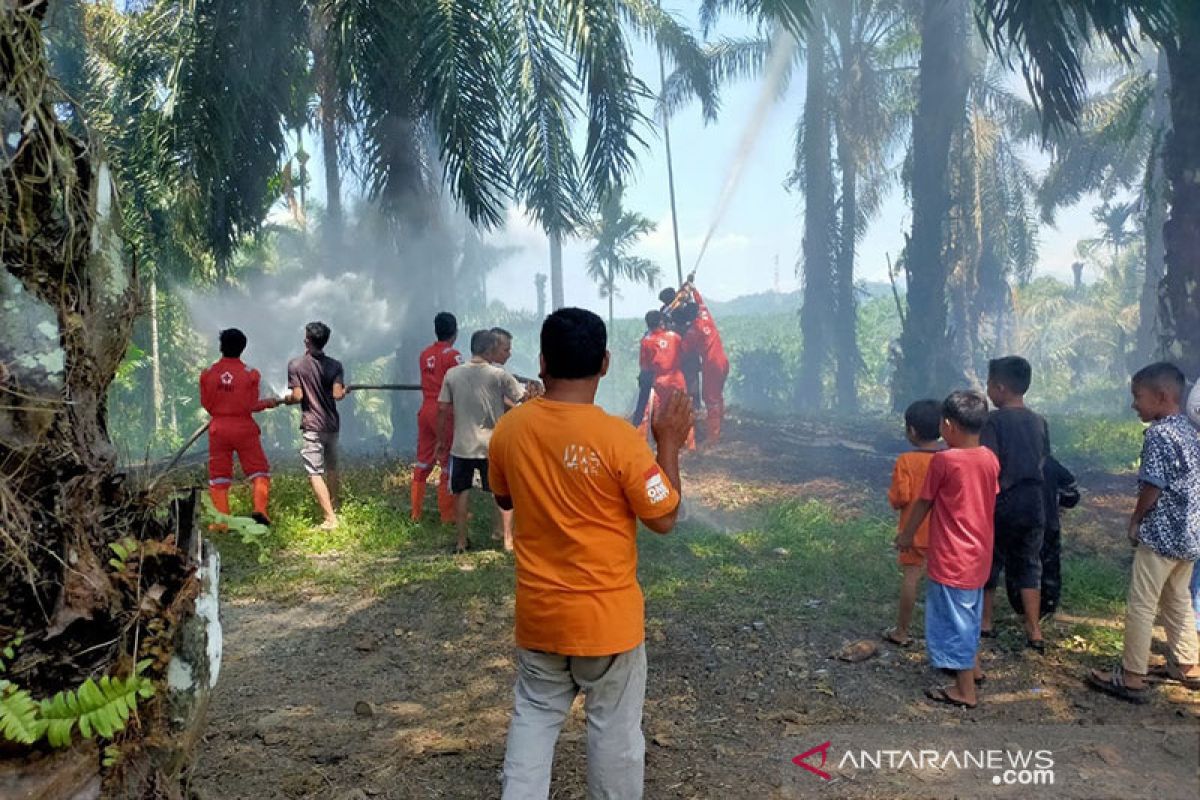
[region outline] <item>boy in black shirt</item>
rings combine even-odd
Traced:
[[[1044,619],[1058,610],[1061,597],[1061,521],[1060,508],[1070,509],[1076,507],[1080,501],[1081,497],[1074,475],[1052,455],[1048,455],[1044,464],[1043,496],[1045,513],[1045,523],[1041,557],[1042,571],[1041,580],[1040,617]],[[1023,614],[1023,606],[1019,591],[1012,581],[1006,581],[1007,594],[1011,605],[1017,613]]]
[[[986,587],[982,620],[982,636],[994,635],[992,617],[995,591],[1001,570],[1005,572],[1005,582],[1020,593],[1028,647],[1042,653],[1045,645],[1039,621],[1041,601],[1041,552],[1046,519],[1043,494],[1043,465],[1049,453],[1048,427],[1044,419],[1025,406],[1024,397],[1031,383],[1032,368],[1023,357],[1010,356],[989,361],[987,396],[997,408],[991,415],[981,435],[981,442],[996,454],[1000,463],[1000,490],[995,509],[995,541],[991,577]]]

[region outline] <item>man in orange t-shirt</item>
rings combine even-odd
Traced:
[[[503,797],[507,800],[548,798],[554,746],[576,694],[585,692],[588,721],[589,796],[636,800],[642,796],[645,746],[640,724],[645,691],[644,600],[637,578],[637,521],[656,533],[668,533],[675,525],[679,501],[679,452],[691,426],[692,404],[684,391],[662,398],[652,429],[658,445],[657,458],[630,424],[603,411],[594,401],[599,382],[608,370],[607,333],[602,319],[588,311],[566,307],[547,317],[541,332],[541,370],[546,394],[507,413],[497,424],[489,446],[490,485],[500,507],[515,509],[516,605],[515,638],[518,649],[518,676],[503,773]]]
[[[437,341],[421,352],[419,362],[422,397],[422,404],[418,413],[418,446],[411,490],[411,516],[414,521],[421,520],[427,483],[435,463],[442,468],[438,484],[438,504],[442,523],[453,523],[455,518],[454,502],[449,486],[448,451],[437,455],[436,448],[439,437],[437,428],[438,400],[446,373],[452,368],[463,363],[462,355],[454,348],[458,330],[456,317],[448,312],[440,312],[433,318]],[[453,428],[452,414],[446,421],[445,438],[449,442]]]
[[[898,529],[903,532],[925,480],[933,455],[944,448],[940,441],[942,404],[935,400],[920,400],[911,404],[905,412],[906,436],[915,449],[900,455],[895,463],[892,482],[888,494],[889,504],[900,512]],[[885,640],[902,647],[910,644],[909,629],[921,576],[924,572],[929,533],[929,521],[925,520],[918,528],[911,547],[899,551],[898,558],[902,573],[902,579],[896,626],[882,633]]]

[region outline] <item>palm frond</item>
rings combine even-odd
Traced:
[[[652,96],[645,84],[634,74],[618,11],[613,3],[602,0],[560,0],[563,9],[564,35],[567,48],[576,55],[577,73],[586,98],[588,115],[586,143],[583,160],[584,188],[589,202],[610,192],[630,174],[635,162],[634,145],[646,146],[640,133],[649,123],[639,107],[640,100]]]
[[[976,20],[991,49],[1008,64],[1016,57],[1029,90],[1042,116],[1046,134],[1076,123],[1086,93],[1086,76],[1081,57],[1093,32],[1109,43],[1123,58],[1130,60],[1137,51],[1137,30],[1141,30],[1153,39],[1170,36],[1174,26],[1174,0],[978,0]]]

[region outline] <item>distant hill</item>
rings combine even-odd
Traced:
[[[801,291],[783,293],[771,291],[741,296],[728,301],[709,301],[709,305],[715,316],[721,317],[770,315],[798,311],[802,301]],[[872,299],[877,297],[890,295],[891,289],[889,284],[881,282],[863,282],[859,284],[860,291],[865,292],[866,297]]]

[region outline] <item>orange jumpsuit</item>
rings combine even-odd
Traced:
[[[411,492],[412,518],[418,522],[421,518],[427,482],[436,460],[438,401],[445,375],[450,369],[462,363],[462,356],[450,343],[438,341],[421,351],[419,363],[421,380],[422,404],[418,414],[418,438],[417,455]],[[438,484],[438,504],[442,523],[454,522],[454,501],[449,489],[448,452],[443,454],[436,464],[442,468]],[[445,442],[452,441],[453,418],[450,414],[446,421]]]
[[[699,310],[684,339],[683,345],[684,353],[698,355],[701,361],[701,396],[706,409],[706,443],[710,445],[719,442],[724,413],[724,402],[723,393],[730,367],[719,332],[711,314],[698,291],[693,289],[692,293]]]
[[[233,457],[235,453],[247,478],[252,481],[254,512],[266,518],[270,483],[270,466],[262,447],[259,427],[252,417],[253,413],[269,408],[271,401],[259,399],[260,373],[244,364],[239,358],[222,358],[200,374],[200,403],[212,417],[209,429],[209,458],[208,467],[211,497],[215,508],[225,514],[229,513],[229,491],[233,475]]]

